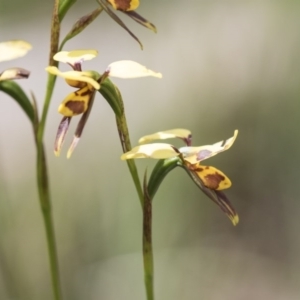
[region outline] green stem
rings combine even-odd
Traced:
[[[142,207],[143,213],[143,250],[144,272],[144,279],[146,290],[147,300],[154,300],[154,285],[153,260],[152,237],[152,215],[151,200],[147,201],[146,198],[144,201],[144,194],[141,185],[137,170],[136,165],[134,160],[127,160],[127,164],[133,180]],[[124,153],[131,150],[131,146],[128,128],[124,110],[123,101],[120,105],[122,113],[120,117],[116,116],[118,130],[120,139]],[[119,97],[121,102],[123,100]]]
[[[37,114],[36,117],[36,122],[35,131],[37,154],[37,180],[39,199],[44,221],[45,226],[49,258],[52,282],[52,287],[55,300],[62,300],[61,293],[58,258],[56,247],[54,228],[52,215],[48,176],[47,164],[43,141],[46,119],[56,79],[56,76],[49,74],[48,77],[46,92],[41,120],[39,123]],[[53,55],[57,52],[58,48],[60,28],[60,24],[58,14],[59,0],[55,0],[54,4],[51,28],[51,37],[49,59],[49,66],[55,66],[58,64],[53,59]]]
[[[131,145],[128,128],[124,111],[123,107],[123,112],[120,117],[117,116],[116,120],[120,139],[123,150],[124,153],[131,150]],[[141,206],[143,207],[144,197],[136,165],[134,160],[127,160],[127,164],[133,180],[136,190],[138,194]]]
[[[49,187],[47,167],[45,154],[44,147],[42,143],[37,143],[37,174],[38,186],[39,198],[44,220],[45,225],[50,265],[52,281],[52,287],[54,295],[54,299],[57,300],[63,299],[61,297],[61,292],[59,274],[58,260],[56,248],[55,236],[53,223],[52,216],[50,195],[49,191]]]
[[[50,104],[54,88],[56,79],[56,76],[51,74],[48,74],[48,79],[46,93],[43,109],[40,123],[39,123],[37,136],[38,140],[39,141],[43,141],[43,138],[45,129],[46,119],[47,117]]]
[[[54,228],[52,216],[51,203],[49,188],[48,173],[45,152],[43,142],[43,137],[47,113],[55,83],[55,77],[49,74],[48,79],[47,89],[43,111],[42,118],[39,124],[36,134],[37,160],[37,180],[40,204],[43,215],[44,222],[45,226],[49,258],[52,282],[52,287],[55,300],[61,300],[61,291],[59,273],[58,259],[56,247]]]
[[[144,278],[145,286],[146,290],[147,300],[154,300],[154,264],[153,259],[152,236],[152,202],[149,196],[147,189],[146,183],[144,183],[145,195],[144,199],[143,218],[143,248],[144,270]]]

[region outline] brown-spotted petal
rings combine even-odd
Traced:
[[[111,4],[111,5],[115,10],[126,11],[131,11],[137,9],[139,5],[139,0],[107,0],[107,2]]]
[[[222,191],[217,190],[213,190],[205,186],[204,182],[202,180],[195,171],[191,170],[185,166],[184,167],[185,169],[190,176],[194,182],[202,191],[204,193],[214,202],[220,207],[223,212],[225,212],[228,217],[231,221],[234,226],[238,224],[239,220],[239,217],[234,208],[226,196]]]
[[[0,81],[6,80],[19,79],[25,79],[29,77],[30,73],[29,71],[21,68],[11,68],[5,70],[1,73],[0,74]]]
[[[92,91],[88,86],[86,86],[74,92],[69,94],[63,101],[60,105],[58,109],[58,112],[63,115],[67,117],[70,117],[78,115],[86,112],[88,108],[90,100],[91,99],[93,95],[95,90]]]
[[[238,134],[238,130],[234,130],[234,135],[230,138],[226,140],[221,141],[212,145],[208,145],[197,147],[182,147],[178,150],[183,154],[185,160],[193,164],[197,162],[202,161],[211,157],[217,155],[217,154],[229,149],[233,144]]]
[[[204,166],[199,164],[201,163],[198,163],[194,164],[187,164],[188,168],[196,174],[197,174],[202,181],[204,185],[208,188],[212,190],[221,190],[229,188],[232,185],[230,179],[221,171],[211,166]]]

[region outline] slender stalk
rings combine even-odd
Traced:
[[[53,222],[52,218],[51,203],[49,189],[48,175],[45,153],[43,144],[39,143],[37,146],[37,171],[38,189],[41,208],[42,210],[46,233],[48,252],[50,264],[52,283],[52,287],[54,295],[54,299],[58,300],[62,299],[61,296],[60,278],[59,273],[58,260],[56,248],[55,236]]]
[[[148,300],[154,300],[154,266],[153,259],[152,236],[152,202],[150,197],[148,193],[147,186],[146,178],[145,176],[144,185],[144,192],[145,198],[144,196],[143,219],[143,248],[144,270],[144,277],[147,299]]]
[[[45,128],[46,120],[50,104],[54,88],[56,79],[56,76],[51,74],[48,74],[48,79],[47,83],[46,94],[43,109],[41,119],[39,124],[38,129],[37,137],[38,141],[42,141],[43,139]]]
[[[59,6],[59,0],[55,0],[54,3],[52,19],[51,26],[51,36],[50,45],[49,62],[49,66],[58,66],[58,62],[53,59],[53,57],[58,51],[59,43],[60,27],[59,14],[58,16]],[[47,88],[46,93],[43,109],[42,115],[38,130],[37,137],[38,143],[42,142],[44,133],[46,120],[50,103],[56,80],[56,76],[52,75],[53,74],[48,74]]]
[[[129,133],[125,115],[123,106],[123,102],[122,104],[122,110],[123,112],[121,116],[116,118],[119,135],[122,147],[124,153],[131,150],[131,145]],[[127,160],[127,164],[130,172],[137,192],[139,197],[140,203],[143,209],[143,207],[144,197],[136,165],[134,160]]]
[[[49,74],[48,79],[45,98],[41,120],[40,122],[36,121],[35,131],[37,154],[37,180],[39,199],[44,221],[45,226],[49,258],[52,282],[52,287],[55,300],[62,300],[59,271],[58,260],[52,214],[51,205],[51,201],[49,189],[49,185],[47,165],[43,141],[46,119],[55,83],[56,77]],[[58,15],[59,0],[55,0],[54,4],[51,28],[51,37],[49,59],[49,65],[56,65],[56,63],[53,59],[53,55],[57,52],[59,40],[60,26]]]
[[[154,277],[153,258],[152,235],[152,204],[149,196],[144,198],[144,194],[141,185],[137,170],[136,165],[134,160],[127,160],[127,164],[133,180],[142,207],[143,213],[143,250],[144,272],[144,279],[146,291],[147,300],[154,300]],[[122,113],[120,117],[116,116],[117,125],[120,139],[122,147],[124,152],[130,151],[132,147],[131,146],[129,133],[124,110],[124,105],[121,97],[120,96],[120,101],[122,101],[120,105]]]

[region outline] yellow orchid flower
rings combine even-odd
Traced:
[[[27,54],[27,53],[32,47],[28,42],[21,40],[11,40],[13,41],[1,42],[0,43],[0,62],[12,60],[23,56]],[[30,72],[24,69],[20,68],[9,68],[0,73],[0,81],[6,80],[17,79],[28,78],[30,73]]]
[[[220,206],[222,210],[226,213],[235,226],[239,221],[238,216],[225,195],[219,191],[229,188],[231,185],[231,181],[223,172],[211,166],[205,166],[199,163],[230,148],[236,139],[238,133],[235,129],[233,137],[215,144],[198,147],[194,147],[190,146],[192,137],[191,132],[186,129],[171,129],[173,130],[162,131],[142,137],[139,141],[139,143],[151,142],[155,140],[173,138],[178,138],[184,141],[189,146],[178,148],[170,144],[162,143],[143,144],[134,148],[130,151],[122,154],[121,159],[123,160],[139,158],[143,158],[166,159],[177,156],[181,161],[181,165],[184,167],[191,177],[204,193],[208,195],[214,202]]]
[[[221,141],[212,145],[208,145],[197,147],[182,147],[178,150],[184,155],[185,161],[187,161],[192,164],[209,158],[229,149],[232,146],[236,139],[238,134],[238,130],[234,130],[234,135],[230,138],[226,140]]]
[[[72,71],[62,72],[56,67],[52,66],[48,66],[45,70],[51,74],[64,78],[68,85],[77,88],[77,90],[69,94],[62,102],[59,106],[58,112],[64,116],[59,126],[55,141],[54,151],[56,156],[59,156],[63,142],[69,126],[72,117],[82,114],[82,117],[77,127],[74,138],[68,152],[67,157],[70,157],[80,138],[87,120],[92,107],[96,91],[101,88],[101,82],[110,75],[110,77],[127,78],[134,78],[150,76],[154,77],[161,78],[161,74],[150,70],[143,66],[135,62],[126,60],[114,62],[107,66],[102,76],[97,71],[82,71],[82,63],[87,60],[90,60],[98,56],[98,51],[89,49],[88,50],[62,51],[54,55],[54,60],[65,63],[71,66],[73,70]]]
[[[139,0],[107,0],[107,2],[111,4],[111,5],[115,10],[126,11],[131,11],[137,9],[139,5]]]
[[[131,32],[123,22],[113,11],[114,10],[117,10],[125,14],[141,25],[153,31],[154,32],[156,32],[156,27],[151,23],[147,20],[134,11],[138,8],[139,4],[139,0],[98,0],[98,2],[102,8],[106,11],[109,16],[124,29],[139,43],[142,49],[143,49],[143,47],[141,43],[137,37]],[[113,7],[112,11],[109,6]]]

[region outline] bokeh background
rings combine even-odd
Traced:
[[[240,224],[235,228],[218,207],[202,194],[182,170],[177,169],[168,176],[155,198],[154,207],[155,291],[157,300],[182,299],[196,300],[285,299],[299,299],[300,259],[299,143],[300,97],[300,3],[296,1],[261,0],[227,1],[219,0],[153,1],[142,1],[138,12],[156,25],[159,31],[156,35],[122,15],[118,14],[145,45],[142,52],[136,42],[104,13],[85,31],[66,45],[65,50],[93,48],[99,50],[100,56],[85,64],[86,69],[103,70],[110,62],[122,59],[135,60],[154,70],[163,73],[163,79],[149,78],[130,80],[114,80],[123,94],[133,146],[140,136],[161,130],[182,127],[192,130],[195,145],[210,144],[232,136],[234,130],[239,129],[238,139],[231,149],[206,162],[224,171],[232,179],[233,187],[226,192],[240,215]],[[53,154],[53,142],[61,116],[57,112],[58,103],[72,90],[59,78],[50,108],[45,139],[46,144],[64,299],[81,300],[145,299],[143,280],[141,245],[141,209],[125,163],[119,160],[121,151],[113,114],[107,103],[98,95],[83,136],[72,158],[67,161],[65,154],[78,121],[74,118],[61,157],[56,159]],[[35,173],[35,151],[32,130],[28,121],[16,103],[1,93],[0,145],[0,300],[52,300],[44,227],[37,196]],[[1,69],[18,66],[31,70],[30,79],[19,82],[27,93],[34,92],[40,108],[43,104],[47,74],[44,69],[47,65],[52,1],[30,0],[1,1],[0,2],[0,40],[25,39],[34,46],[27,56],[12,62],[1,63]],[[97,3],[93,1],[78,0],[63,22],[62,38],[77,19],[95,8]],[[137,161],[141,176],[147,166],[149,172],[155,161]]]

